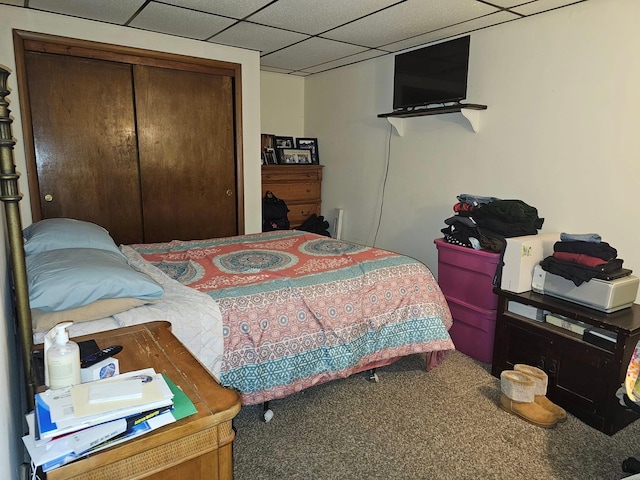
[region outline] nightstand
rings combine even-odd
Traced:
[[[151,367],[159,373],[164,373],[181,388],[196,406],[197,413],[137,438],[94,454],[46,473],[47,480],[62,480],[81,479],[102,480],[150,478],[164,480],[233,479],[232,445],[235,435],[232,425],[232,420],[241,408],[240,398],[237,392],[220,386],[215,379],[172,334],[169,322],[160,321],[74,338],[73,341],[95,340],[100,348],[116,344],[123,346],[123,351],[117,355],[121,373]]]

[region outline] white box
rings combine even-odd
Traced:
[[[556,242],[560,240],[560,232],[544,233],[534,235],[506,238],[506,245],[503,260],[503,264],[500,289],[508,291],[518,293],[529,291],[532,289],[533,270],[536,265],[545,258],[553,254],[553,247]]]
[[[82,383],[111,377],[119,374],[119,362],[117,358],[109,357],[102,361],[89,367],[80,369],[81,373],[81,381]]]

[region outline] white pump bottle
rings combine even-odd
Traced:
[[[72,322],[64,322],[55,326],[47,335],[51,341],[53,332],[55,332],[55,342],[48,347],[45,344],[45,359],[46,365],[45,369],[46,377],[45,382],[48,387],[52,389],[64,388],[81,383],[80,360],[79,346],[74,342],[69,340],[69,336],[66,328],[72,324]]]

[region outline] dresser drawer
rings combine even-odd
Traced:
[[[278,184],[262,184],[262,196],[264,196],[267,190],[270,190],[275,196],[284,200],[288,204],[295,201],[318,201],[321,197],[321,187],[320,183],[282,183]]]
[[[290,182],[293,183],[319,181],[322,179],[322,171],[321,167],[315,166],[285,166],[264,166],[262,169],[262,183],[264,184]]]
[[[302,204],[288,204],[289,212],[288,216],[290,223],[292,229],[299,226],[308,218],[313,214],[320,216],[320,203]]]

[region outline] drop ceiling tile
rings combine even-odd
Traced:
[[[357,53],[366,50],[365,48],[316,37],[313,37],[308,40],[302,42],[273,53],[261,57],[261,64],[273,67],[288,68],[292,70],[300,70],[336,59]]]
[[[364,52],[353,55],[336,60],[324,63],[319,65],[304,69],[303,71],[311,74],[333,69],[377,57],[389,54],[388,53],[380,50],[371,49]]]
[[[522,5],[522,6],[513,8],[512,11],[519,13],[523,15],[531,15],[539,13],[553,9],[565,6],[582,2],[582,0],[538,0],[538,1]]]
[[[277,73],[287,74],[292,72],[292,70],[290,69],[281,68],[265,66],[261,66],[260,70],[262,71],[266,71],[270,72]]]
[[[24,7],[25,5],[25,1],[27,0],[2,0],[1,2],[0,0],[0,4],[6,4],[14,6]]]
[[[490,3],[497,6],[505,8],[508,8],[513,7],[517,5],[521,5],[524,3],[528,3],[533,0],[490,0]]]
[[[501,12],[492,14],[449,27],[441,29],[398,42],[380,47],[381,49],[394,52],[428,44],[436,41],[471,32],[476,30],[521,18],[520,16],[502,10]]]
[[[326,33],[323,37],[342,41],[374,48],[421,34],[427,31],[431,31],[488,14],[495,12],[499,9],[477,1],[472,2],[468,0],[448,0],[444,3],[440,0],[408,0],[405,2]]]
[[[276,27],[314,35],[325,31],[398,2],[399,0],[281,0],[249,17],[250,21]]]
[[[218,43],[261,51],[263,54],[277,50],[309,38],[309,36],[285,30],[269,27],[248,22],[239,22],[211,38],[210,42]]]
[[[31,8],[49,12],[63,14],[88,19],[122,25],[126,23],[144,3],[144,0],[111,0],[107,2],[102,0],[30,0],[28,5]]]
[[[130,26],[162,33],[189,38],[200,39],[206,39],[223,29],[235,23],[235,20],[230,19],[206,13],[197,12],[187,9],[163,4],[151,3],[144,8],[133,20],[130,24]]]
[[[236,0],[163,0],[161,2],[214,14],[231,17],[237,19],[241,19],[270,3],[273,0],[244,0],[240,1]]]

